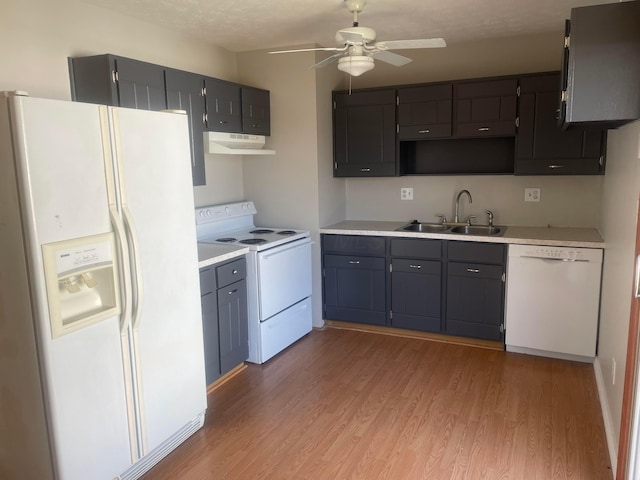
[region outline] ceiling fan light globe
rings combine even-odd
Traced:
[[[373,58],[366,56],[349,56],[338,59],[338,69],[352,76],[359,76],[364,73],[373,69],[375,66]]]

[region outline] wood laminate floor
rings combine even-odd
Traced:
[[[264,365],[252,365],[210,394],[205,426],[142,478],[146,480],[352,479],[437,480],[454,479],[583,480],[612,478],[592,365],[427,341],[327,328],[312,333]]]

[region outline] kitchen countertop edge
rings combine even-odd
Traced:
[[[201,268],[209,266],[247,254],[251,250],[247,247],[243,247],[226,245],[208,244],[198,243],[198,267]]]
[[[363,235],[411,238],[442,239],[449,240],[495,243],[541,245],[568,247],[597,248],[605,248],[605,243],[597,229],[593,228],[565,227],[544,227],[502,226],[506,229],[503,236],[496,236],[464,235],[448,233],[429,233],[397,231],[408,222],[346,220],[320,229],[320,234]]]

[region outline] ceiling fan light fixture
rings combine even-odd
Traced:
[[[347,56],[339,59],[338,64],[338,69],[352,76],[359,76],[364,73],[373,69],[375,65],[373,58],[366,56]]]

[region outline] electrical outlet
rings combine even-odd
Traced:
[[[539,188],[525,188],[525,202],[540,202],[541,194],[541,189]]]
[[[413,188],[406,187],[402,187],[401,190],[401,200],[413,200]]]
[[[614,357],[612,357],[612,385],[615,385],[616,369],[616,361]]]

